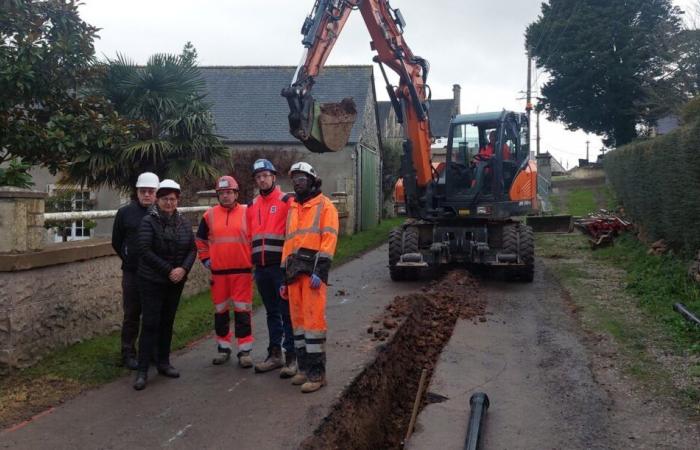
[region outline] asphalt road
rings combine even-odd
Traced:
[[[191,349],[174,356],[173,363],[181,372],[181,378],[173,380],[158,376],[153,369],[148,386],[144,391],[136,392],[131,388],[132,378],[126,377],[80,396],[14,431],[0,434],[0,448],[23,449],[51,448],[56,449],[139,449],[143,448],[206,449],[265,449],[294,448],[314,430],[343,389],[374,356],[375,343],[365,331],[372,321],[396,295],[406,293],[419,287],[416,283],[397,284],[390,282],[386,258],[388,248],[384,246],[331,272],[327,314],[329,326],[328,341],[328,386],[315,394],[301,394],[298,388],[279,378],[276,373],[255,374],[252,369],[241,369],[234,365],[214,367],[210,361],[216,350],[212,339],[198,344]],[[264,359],[267,340],[264,311],[260,309],[254,315],[254,334],[257,340],[253,353],[255,360]]]
[[[469,400],[474,392],[484,392],[490,397],[490,405],[483,423],[483,449],[700,449],[700,434],[697,423],[693,424],[662,402],[653,401],[635,389],[627,378],[610,371],[601,365],[589,338],[581,330],[566,294],[539,262],[535,278],[531,284],[482,281],[480,291],[487,305],[487,322],[458,321],[451,338],[440,357],[427,392],[445,397],[445,401],[427,405],[419,416],[414,434],[407,447],[412,450],[438,448],[445,450],[464,448],[470,411]]]

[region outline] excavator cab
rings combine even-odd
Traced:
[[[462,215],[476,213],[479,205],[487,203],[495,206],[499,217],[507,217],[527,213],[533,207],[534,195],[533,173],[536,173],[536,167],[529,159],[529,152],[523,138],[527,124],[526,115],[513,112],[503,111],[499,112],[460,115],[454,118],[451,124],[446,157],[446,169],[443,176],[438,181],[438,191],[444,200],[443,209],[447,214]]]

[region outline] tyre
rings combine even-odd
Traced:
[[[420,253],[418,229],[413,228],[406,228],[403,233],[403,248],[402,253]],[[417,280],[420,276],[421,270],[418,268],[403,268],[405,279],[412,280]]]
[[[401,281],[405,280],[405,273],[403,269],[396,266],[402,253],[402,238],[403,232],[402,228],[393,228],[389,234],[389,264],[390,276],[393,281]]]
[[[521,224],[508,224],[503,227],[503,251],[506,253],[516,254],[520,263],[525,265],[507,270],[507,278],[513,280],[518,280],[526,282],[532,282],[534,277],[534,235],[531,227]]]
[[[522,281],[527,282],[532,282],[534,277],[534,264],[535,260],[534,255],[534,234],[531,226],[519,225],[520,241],[519,258],[521,262],[525,264],[525,267],[520,269],[518,278]]]

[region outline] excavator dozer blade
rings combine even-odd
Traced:
[[[290,132],[303,143],[310,151],[318,153],[335,152],[343,149],[349,140],[356,117],[356,106],[352,98],[346,98],[338,103],[317,103],[311,95],[306,95],[300,99],[294,99],[290,101],[291,112],[289,116]]]
[[[569,233],[573,231],[573,217],[570,215],[551,215],[547,216],[526,216],[526,224],[532,228],[534,232],[550,232]]]

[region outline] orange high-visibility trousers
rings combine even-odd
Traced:
[[[295,278],[293,282],[288,285],[288,293],[290,305],[290,312],[293,330],[295,349],[305,351],[309,355],[325,353],[326,334],[327,330],[326,315],[326,300],[327,286],[323,281],[318,289],[311,289],[310,284],[310,275],[302,274]]]
[[[233,307],[234,313],[234,327],[238,351],[251,351],[253,342],[252,327],[252,288],[253,278],[252,273],[241,273],[239,274],[211,275],[211,295],[215,310],[215,328],[217,345],[222,348],[232,349],[232,333],[230,329],[230,308]]]

